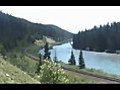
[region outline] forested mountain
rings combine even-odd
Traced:
[[[3,13],[4,12],[0,11],[0,45],[2,45],[6,48],[4,49],[11,49],[17,46],[22,45],[33,43],[35,39],[40,39],[44,36],[47,36],[55,40],[60,40],[58,41],[66,40],[70,38],[72,38],[72,33],[71,33],[60,28],[54,25],[46,25],[37,23],[33,23],[21,18],[15,17],[11,15]]]
[[[94,26],[94,28],[87,30],[79,32],[77,32],[79,33],[73,36],[74,37],[73,40],[73,48],[78,49],[87,49],[97,51],[104,51],[106,50],[111,52],[115,52],[116,50],[120,50],[120,22],[114,22],[110,24],[108,23],[105,25],[101,26],[101,25],[98,27]]]

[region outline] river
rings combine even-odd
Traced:
[[[101,70],[105,72],[113,74],[120,75],[120,55],[114,54],[109,54],[104,52],[100,52],[86,51],[83,50],[83,57],[87,68],[93,68]],[[50,50],[51,54],[51,58],[53,59],[55,55],[55,51],[56,49],[56,53],[58,60],[60,60],[65,63],[68,63],[68,61],[71,55],[71,52],[72,48],[70,44],[68,43],[64,43],[66,44],[58,45],[54,46],[53,49]],[[73,49],[73,53],[74,53],[77,65],[78,65],[78,59],[80,50],[77,50]],[[44,49],[43,49],[38,52],[44,54]]]

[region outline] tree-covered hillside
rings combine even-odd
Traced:
[[[120,22],[113,22],[113,23],[101,26],[101,25],[98,27],[94,26],[94,28],[87,30],[79,32],[77,33],[79,34],[74,35],[73,42],[73,48],[78,49],[85,49],[97,51],[106,51],[104,50],[111,52],[115,52],[116,50],[120,50]]]
[[[70,38],[72,38],[72,33],[71,33],[60,28],[54,25],[46,25],[37,23],[33,23],[21,18],[15,17],[11,15],[7,14],[4,13],[0,11],[0,44],[7,50],[15,48],[13,47],[21,46],[33,43],[36,39],[40,39],[44,36],[47,36],[55,40],[57,40],[61,41],[66,40]]]

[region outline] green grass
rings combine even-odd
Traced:
[[[66,71],[65,69],[65,71],[68,77],[70,85],[71,84],[91,84],[101,82],[97,80],[92,78],[87,77],[83,75],[80,75],[76,73],[70,71]]]
[[[12,52],[8,54],[8,58],[5,60],[12,64],[16,66],[22,70],[26,72],[30,75],[34,75],[35,72],[37,68],[37,62],[33,60],[25,55],[19,52],[15,53],[16,52]]]
[[[29,46],[28,46],[26,50],[26,52],[37,57],[38,57],[38,54],[39,50],[44,46],[38,46],[34,44],[33,44]]]
[[[111,74],[104,72],[101,70],[97,70],[93,68],[90,69],[88,68],[84,69],[83,70],[83,71],[87,71],[93,73],[94,74],[106,76],[108,77],[120,79],[120,75]]]
[[[10,83],[20,84],[33,83],[40,83],[38,81],[34,79],[26,73],[15,66],[6,61],[1,57],[0,58],[0,83],[7,83],[5,84]]]
[[[65,67],[71,68],[76,70],[80,70],[88,72],[98,75],[101,75],[114,78],[120,79],[120,75],[117,75],[106,73],[101,70],[97,70],[92,68],[90,69],[91,68],[79,69],[79,67],[78,66],[65,64],[66,63],[61,62],[61,65]]]

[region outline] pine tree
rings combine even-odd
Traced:
[[[76,65],[75,57],[74,56],[73,51],[71,51],[71,56],[68,62],[70,65]]]
[[[53,60],[55,61],[53,62],[58,62],[57,56],[56,53],[56,49],[55,52],[55,56]]]
[[[46,41],[46,45],[44,47],[45,51],[44,49],[45,54],[44,55],[44,59],[48,58],[49,60],[50,58],[50,54],[48,44]]]
[[[81,69],[85,68],[85,64],[82,52],[82,50],[80,50],[79,59],[79,65],[80,69]]]

